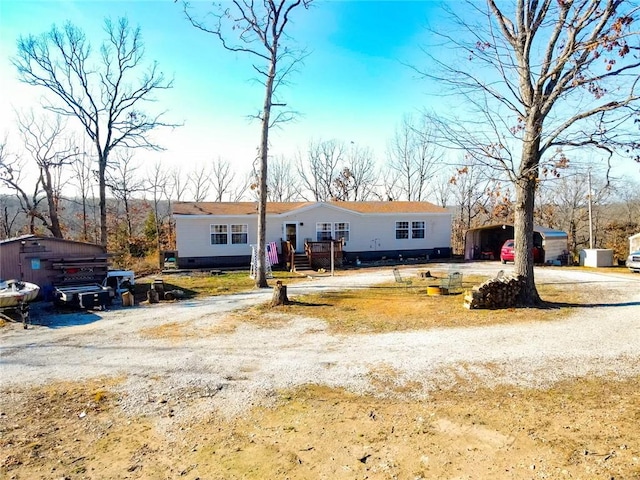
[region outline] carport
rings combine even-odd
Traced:
[[[512,224],[501,224],[474,228],[467,231],[465,238],[465,260],[491,259],[496,260],[500,258],[500,250],[505,241],[514,238],[514,228]],[[545,227],[534,226],[534,246],[542,248],[544,253],[543,262],[548,263],[560,262],[562,264],[566,263],[568,250],[568,237],[565,232]]]

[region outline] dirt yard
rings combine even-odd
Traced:
[[[15,479],[352,479],[640,479],[640,390],[640,276],[592,273],[558,269],[540,269],[539,281],[598,293],[563,319],[474,327],[454,327],[371,334],[336,334],[311,315],[284,318],[267,326],[236,323],[243,309],[269,299],[269,291],[191,301],[71,315],[43,315],[29,331],[10,323],[0,328],[0,478]],[[366,288],[393,277],[390,271],[315,280],[291,287],[290,296],[347,288]],[[484,263],[482,273],[490,274],[500,266]],[[233,314],[233,328],[224,328]]]

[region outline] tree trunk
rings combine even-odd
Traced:
[[[59,218],[55,195],[52,186],[52,181],[50,171],[41,168],[41,173],[40,177],[46,197],[50,222],[49,229],[54,238],[63,238],[62,230]]]
[[[103,150],[99,142],[99,136],[97,133],[94,141],[97,148],[98,158],[99,203],[100,231],[100,244],[106,248],[108,243],[107,213],[106,200],[106,172],[108,164],[108,157],[110,150],[107,144]],[[110,136],[108,138],[109,141]]]
[[[534,244],[533,239],[535,194],[537,186],[540,155],[539,145],[540,131],[533,126],[529,125],[523,143],[521,166],[519,173],[519,177],[515,183],[516,195],[514,228],[515,257],[514,262],[515,274],[524,278],[524,285],[520,295],[522,305],[539,305],[541,301],[535,285],[534,270],[533,248]]]
[[[85,192],[82,192],[81,200],[82,202],[82,212],[83,234],[82,241],[89,242],[88,225],[87,200],[87,196]]]
[[[273,295],[271,303],[271,307],[282,305],[288,305],[290,302],[287,295],[287,286],[283,285],[281,281],[277,281],[274,287],[273,291]]]
[[[108,238],[107,221],[106,196],[106,183],[105,178],[107,162],[107,158],[104,155],[99,158],[99,193],[100,227],[100,243],[102,247],[107,247]]]
[[[267,193],[267,174],[268,152],[268,139],[270,124],[270,114],[272,105],[273,87],[276,72],[277,52],[274,46],[269,70],[265,86],[265,95],[262,119],[262,129],[260,153],[259,201],[258,210],[258,243],[256,287],[261,288],[267,288],[265,257],[266,253],[266,215]]]

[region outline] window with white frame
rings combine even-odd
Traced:
[[[235,225],[231,224],[231,244],[248,244],[248,225],[244,224],[239,224]]]
[[[339,240],[349,241],[350,231],[350,224],[347,222],[338,222],[334,224],[334,239]]]
[[[327,240],[331,240],[332,236],[332,223],[323,222],[325,223],[318,222],[320,223],[316,223],[316,240],[319,241]]]
[[[210,226],[211,245],[219,245],[228,244],[228,225],[224,224],[214,224]]]
[[[409,237],[409,222],[405,221],[399,221],[395,222],[395,227],[396,239],[408,239]]]
[[[411,238],[416,239],[424,239],[425,237],[425,222],[423,221],[414,221],[412,222],[411,233]]]

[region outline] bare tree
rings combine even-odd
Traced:
[[[252,173],[248,172],[241,176],[239,180],[235,181],[232,187],[229,191],[229,201],[234,202],[245,201],[250,198],[253,200],[257,200],[257,198],[252,198],[250,192],[252,187],[255,183],[256,177]]]
[[[629,238],[640,230],[640,185],[636,179],[623,178],[611,181],[611,195],[608,199],[608,205],[603,208],[595,208],[596,213],[600,213],[600,209],[604,211],[605,223],[602,229],[603,235],[598,235],[603,246],[614,250],[614,257],[620,262],[625,260],[630,252]]]
[[[97,60],[93,62],[92,49],[81,29],[68,22],[61,31],[55,26],[48,32],[36,37],[32,35],[18,38],[18,54],[12,61],[17,68],[20,80],[30,85],[43,87],[54,95],[54,100],[44,104],[46,108],[58,114],[76,118],[94,145],[98,164],[100,220],[100,241],[103,246],[107,245],[106,174],[111,151],[115,148],[146,148],[159,151],[159,146],[149,140],[148,133],[161,126],[176,126],[165,123],[161,120],[163,114],[149,115],[143,111],[143,104],[154,99],[153,95],[159,90],[172,88],[172,81],[166,81],[155,62],[141,73],[141,67],[144,51],[140,29],[132,29],[125,17],[114,23],[107,19],[105,23],[106,40],[102,43]]]
[[[589,199],[593,208],[592,215],[595,248],[604,246],[599,242],[600,231],[604,230],[603,208],[611,197],[612,189],[604,175],[598,175],[593,177],[592,187],[590,192],[588,177],[583,171],[573,169],[565,173],[562,177],[547,181],[545,186],[546,194],[542,195],[538,202],[535,216],[545,225],[567,231],[569,249],[575,259],[577,259],[579,250],[589,246]]]
[[[162,227],[170,214],[170,200],[166,195],[170,190],[170,176],[160,162],[155,162],[147,176],[147,182],[146,190],[151,194],[153,205],[153,210],[155,223],[156,247],[159,255],[160,267],[162,267],[162,261],[160,258],[160,253],[162,249]],[[160,211],[161,202],[166,197],[169,212],[164,213]]]
[[[299,197],[300,186],[299,179],[294,173],[294,168],[291,161],[282,156],[278,156],[270,162],[268,174],[268,201],[277,202],[285,202],[296,201]]]
[[[59,215],[61,192],[64,182],[62,178],[64,168],[72,164],[78,155],[78,149],[70,139],[63,137],[66,125],[58,114],[53,118],[42,116],[37,119],[32,111],[17,115],[17,124],[27,150],[37,166],[39,174],[39,182],[44,192],[47,203],[47,214],[48,218],[47,227],[55,238],[63,238],[63,231]]]
[[[80,197],[81,211],[82,232],[80,237],[83,241],[97,243],[99,240],[99,233],[97,230],[98,221],[97,206],[95,200],[95,184],[96,176],[92,166],[94,162],[83,146],[82,152],[76,158],[72,165],[72,170],[74,174],[72,183],[75,184]]]
[[[7,198],[5,195],[0,198],[0,239],[10,238],[12,234],[15,223],[20,213],[19,209],[11,209],[10,205],[8,205]]]
[[[636,179],[628,179],[619,182],[620,188],[616,192],[623,207],[624,215],[624,221],[630,224],[635,223],[637,227],[640,222],[640,182]]]
[[[179,202],[183,200],[188,188],[189,178],[189,174],[185,177],[183,169],[179,168],[174,168],[170,174],[171,180],[170,185],[171,187],[169,196]]]
[[[371,149],[357,146],[354,142],[351,142],[351,146],[347,151],[345,165],[333,182],[336,190],[334,198],[346,201],[362,201],[369,200],[373,194],[376,184],[378,176],[376,169],[375,160]]]
[[[378,198],[382,201],[392,201],[401,199],[403,196],[402,192],[403,190],[401,185],[400,178],[397,171],[392,169],[387,162],[383,167],[380,176],[381,180],[376,190]]]
[[[19,201],[20,207],[27,217],[29,233],[36,234],[36,219],[40,220],[46,229],[50,226],[47,217],[40,211],[40,205],[45,199],[44,193],[42,189],[40,176],[37,177],[35,182],[32,186],[32,191],[28,193],[25,180],[26,174],[26,162],[16,155],[8,152],[5,141],[0,146],[0,182],[15,192],[16,197]]]
[[[218,202],[222,202],[225,196],[232,196],[231,190],[235,178],[235,173],[231,168],[230,162],[219,157],[212,163],[210,180],[214,193],[214,201]]]
[[[285,30],[293,11],[300,6],[307,8],[313,0],[264,0],[258,3],[251,0],[233,0],[227,10],[222,9],[212,15],[213,20],[211,24],[197,20],[191,13],[188,2],[184,4],[184,12],[193,26],[202,31],[214,35],[228,51],[249,54],[258,61],[253,66],[262,79],[265,89],[264,104],[258,117],[261,122],[261,139],[259,151],[260,164],[258,190],[259,194],[258,219],[257,265],[256,286],[260,288],[267,287],[265,257],[261,252],[266,252],[266,215],[268,166],[269,131],[272,126],[293,119],[293,111],[282,111],[272,117],[272,107],[286,105],[277,101],[276,93],[294,67],[304,56],[303,52],[298,51],[286,45],[287,36]]]
[[[19,209],[15,208],[9,201],[9,196],[4,195],[0,195],[0,239],[4,239],[12,237],[17,219],[20,213]],[[0,149],[1,151],[1,144]]]
[[[135,195],[145,191],[145,183],[143,179],[138,177],[136,173],[139,167],[130,151],[126,151],[122,152],[117,150],[115,155],[117,162],[108,168],[106,174],[106,185],[111,191],[114,197],[122,201],[125,209],[126,235],[130,240],[134,233],[132,214],[132,201]]]
[[[303,188],[310,196],[312,200],[319,201],[328,201],[336,197],[334,180],[339,176],[346,157],[346,148],[343,142],[333,139],[334,140],[316,141],[310,141],[307,149],[306,156],[298,152],[296,162],[296,166]]]
[[[391,142],[389,150],[389,168],[396,173],[402,196],[409,201],[421,201],[426,199],[428,185],[442,157],[442,153],[434,138],[433,128],[427,117],[423,117],[419,124],[412,115],[405,115]]]
[[[462,32],[451,29],[437,33],[452,49],[442,61],[431,57],[441,69],[441,73],[423,72],[426,77],[435,78],[461,97],[457,105],[469,107],[470,116],[460,119],[440,119],[438,126],[441,135],[504,173],[515,186],[515,239],[516,245],[515,272],[525,278],[526,286],[521,299],[523,304],[537,304],[541,301],[535,285],[533,266],[533,219],[535,195],[541,168],[556,168],[563,155],[558,149],[572,147],[593,147],[610,150],[636,144],[629,120],[634,114],[639,97],[636,90],[640,58],[630,52],[637,52],[639,35],[635,28],[636,3],[619,0],[584,0],[580,1],[526,0],[498,5],[494,0],[486,0],[486,8],[475,2],[467,2],[468,9],[474,11],[474,24],[452,13]]]
[[[470,228],[483,225],[489,213],[487,206],[487,192],[491,179],[487,177],[485,169],[480,164],[474,163],[472,159],[467,158],[464,162],[467,166],[458,169],[449,181],[452,196],[457,210],[454,220],[453,233],[453,247],[455,252],[464,252],[467,246],[465,245],[466,231]]]
[[[194,202],[202,202],[207,198],[211,185],[211,168],[204,165],[195,166],[195,168],[188,175],[188,185]]]
[[[451,181],[454,171],[452,168],[451,170],[445,169],[436,174],[432,183],[433,191],[433,198],[435,203],[443,208],[445,208],[450,205],[453,193]]]
[[[1,211],[0,216],[0,234],[1,238],[8,238],[12,236],[13,228],[20,213],[19,208],[11,209],[6,196],[2,195],[0,198],[0,207]],[[5,168],[5,165],[9,165],[13,162],[6,146],[6,138],[2,141],[0,141],[0,181],[6,185],[6,184],[2,179],[6,175],[2,173]]]

